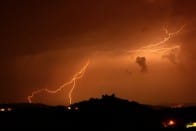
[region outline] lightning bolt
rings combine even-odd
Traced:
[[[72,84],[72,86],[68,93],[69,101],[70,106],[72,103],[72,93],[76,85],[76,81],[79,79],[81,79],[84,75],[86,70],[90,63],[90,61],[89,59],[85,65],[84,65],[80,71],[75,74],[74,75],[71,80],[63,84],[58,88],[55,90],[50,90],[46,88],[43,88],[32,92],[31,95],[28,96],[27,99],[29,103],[32,103],[32,100],[35,95],[40,93],[45,92],[52,94],[54,94],[61,91],[67,86]]]
[[[180,45],[175,45],[169,46],[165,44],[167,42],[172,38],[174,37],[184,29],[185,25],[184,25],[180,27],[177,31],[170,33],[167,28],[164,27],[163,29],[166,35],[163,39],[163,40],[157,43],[151,44],[148,45],[135,50],[130,50],[126,52],[128,53],[151,53],[164,54],[174,49],[180,49]]]
[[[185,25],[182,25],[177,31],[170,33],[167,28],[163,28],[164,31],[166,35],[163,39],[163,40],[157,43],[151,44],[148,45],[135,50],[129,50],[125,52],[128,53],[146,53],[144,54],[149,53],[164,54],[174,49],[179,49],[180,47],[180,45],[175,45],[169,46],[165,44],[167,42],[172,38],[174,37],[184,29]],[[86,70],[90,63],[89,59],[85,65],[84,65],[82,69],[73,76],[71,80],[65,83],[55,90],[50,90],[46,88],[43,88],[32,92],[31,95],[28,96],[27,99],[29,103],[32,103],[32,100],[35,95],[40,93],[45,92],[52,94],[54,94],[61,91],[67,86],[72,84],[72,86],[69,91],[68,93],[69,101],[70,106],[72,103],[72,93],[76,86],[76,82],[77,80],[82,78],[83,77]]]

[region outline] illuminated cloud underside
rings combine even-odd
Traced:
[[[166,28],[164,28],[164,29],[166,36],[163,40],[159,42],[154,44],[150,44],[146,46],[139,48],[140,49],[126,51],[126,53],[131,54],[138,57],[137,58],[145,58],[146,56],[152,58],[155,56],[162,57],[172,58],[172,54],[173,52],[175,56],[175,51],[180,49],[180,45],[167,45],[166,42],[167,42],[172,38],[182,31],[185,26],[184,24],[180,29],[175,32],[169,33],[168,29]],[[86,70],[90,63],[89,59],[88,61],[80,71],[76,73],[70,81],[65,83],[55,90],[50,90],[46,88],[43,88],[32,92],[30,96],[27,97],[28,102],[30,103],[34,102],[32,100],[34,96],[40,93],[46,92],[52,94],[54,94],[61,91],[67,86],[70,85],[72,85],[68,93],[69,100],[69,104],[72,104],[72,93],[76,85],[76,81],[82,78]],[[140,59],[138,62],[136,58],[136,60],[136,62],[142,66],[143,69],[141,70],[143,71],[147,70],[146,64],[146,60],[145,63],[141,65],[141,63]],[[171,60],[172,62],[172,59]],[[146,66],[143,66],[144,65]]]

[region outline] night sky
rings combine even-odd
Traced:
[[[42,88],[55,89],[65,82],[70,80],[75,73],[79,71],[89,58],[91,62],[85,73],[83,78],[77,81],[76,86],[73,92],[73,102],[85,100],[91,97],[99,97],[103,94],[109,94],[113,93],[122,98],[148,104],[179,104],[196,103],[196,99],[195,95],[196,91],[196,37],[195,39],[196,31],[196,0],[0,0],[0,56],[1,60],[0,65],[0,103],[27,102],[27,97],[31,92]],[[163,27],[167,26],[168,31],[173,32],[179,29],[182,25],[186,25],[178,35],[166,42],[167,45],[177,44],[181,47],[178,56],[178,62],[174,63],[167,59],[162,58],[158,59],[156,54],[148,56],[144,54],[140,56],[141,62],[137,63],[132,53],[125,53],[129,50],[134,50],[150,44],[158,42],[164,39],[164,35]],[[57,105],[58,104],[68,104],[67,93],[71,86],[67,86],[63,91],[56,94],[39,93],[33,100],[35,102]],[[141,72],[141,68],[145,68],[145,72]],[[144,57],[146,62],[142,61]]]

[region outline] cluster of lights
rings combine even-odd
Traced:
[[[171,128],[176,127],[176,121],[174,119],[170,119],[168,120],[163,122],[162,124],[164,128]]]
[[[69,110],[72,111],[70,110],[77,111],[79,110],[79,107],[73,107],[69,106],[68,105],[67,110]]]
[[[191,122],[187,124],[186,127],[187,128],[196,128],[196,122]]]
[[[11,112],[12,110],[13,109],[9,107],[7,108],[0,108],[0,112]]]
[[[163,122],[162,123],[163,127],[166,128],[174,128],[179,126],[180,125],[178,121],[174,119],[170,119],[168,120],[167,120]],[[187,123],[183,126],[186,128],[196,128],[196,122],[190,122],[188,123]]]

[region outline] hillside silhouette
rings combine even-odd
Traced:
[[[182,107],[178,108],[164,107],[159,107],[141,104],[134,101],[130,101],[118,98],[114,94],[110,95],[103,95],[100,99],[96,98],[92,98],[88,100],[77,103],[70,106],[51,106],[40,104],[30,104],[26,103],[10,104],[0,104],[0,116],[1,128],[29,128],[27,129],[36,128],[38,129],[43,128],[50,128],[81,129],[144,129],[151,129],[174,128],[185,128],[187,123],[196,121],[196,107]]]

